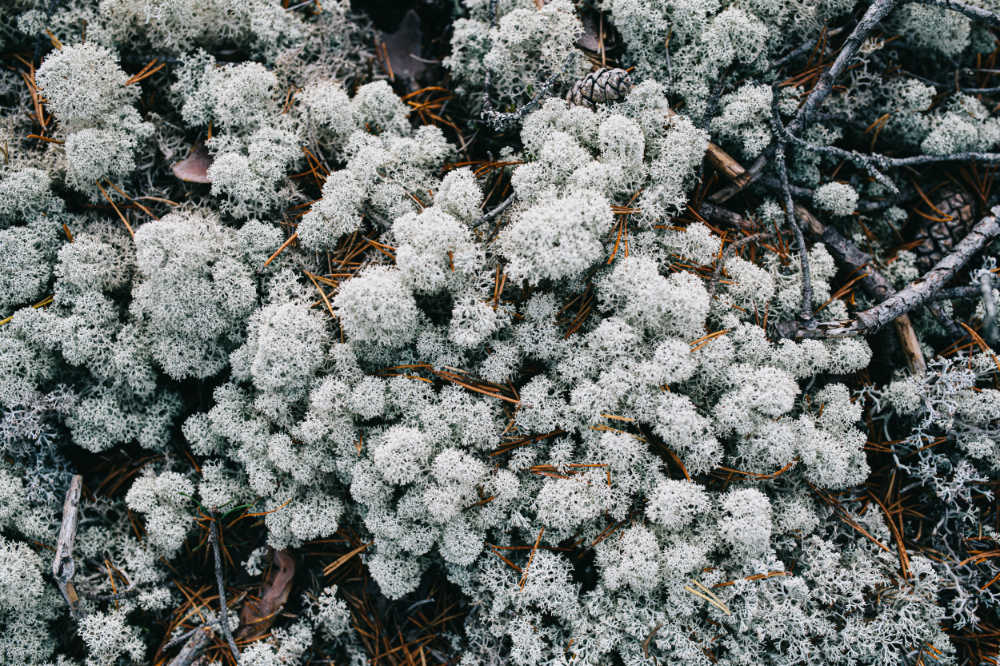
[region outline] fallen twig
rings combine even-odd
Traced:
[[[776,149],[775,162],[783,187],[786,221],[794,232],[800,256],[802,281],[801,288],[801,294],[800,317],[804,326],[809,327],[813,319],[811,274],[806,245],[801,226],[798,220],[788,183],[788,176],[785,161],[785,146],[784,142],[779,142]],[[775,126],[780,125],[777,108],[775,108],[773,114]]]
[[[515,198],[515,194],[510,194],[504,201],[488,212],[484,214],[475,222],[471,226],[475,228],[497,217],[505,211],[513,202]]]
[[[168,666],[188,666],[195,661],[209,644],[213,636],[213,632],[209,626],[201,626],[184,635],[189,637],[179,652],[168,664]]]
[[[79,505],[82,487],[82,475],[73,475],[64,501],[62,521],[58,538],[55,557],[52,566],[52,573],[63,596],[69,607],[71,615],[75,618],[79,618],[79,598],[72,580],[75,573],[75,564],[73,558],[73,552],[76,534],[79,523]]]
[[[775,328],[781,336],[796,339],[845,337],[866,334],[877,330],[889,322],[928,302],[972,257],[1000,234],[1000,224],[995,216],[1000,212],[1000,207],[994,207],[992,215],[983,218],[955,248],[952,252],[941,260],[922,277],[877,305],[855,315],[855,319],[825,322],[811,326],[795,321],[779,323]]]
[[[213,552],[216,579],[219,597],[220,610],[219,625],[228,644],[233,657],[238,665],[240,662],[240,653],[233,638],[228,622],[228,608],[226,600],[219,543],[218,521],[213,512],[210,527],[209,538]]]
[[[869,34],[878,24],[898,4],[899,0],[874,0],[845,41],[832,65],[821,74],[817,83],[791,123],[787,127],[788,132],[795,135],[805,128],[821,105],[833,90],[833,83],[846,69]],[[759,156],[747,171],[747,178],[745,184],[736,183],[715,193],[711,200],[716,203],[723,203],[740,191],[748,184],[756,180],[762,173],[768,161],[778,148],[777,142],[773,142],[770,147]],[[946,2],[950,0],[938,0]]]

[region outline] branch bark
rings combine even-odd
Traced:
[[[1000,207],[994,207],[992,214],[980,220],[964,239],[955,246],[954,250],[940,261],[922,277],[877,305],[857,314],[854,319],[842,321],[830,321],[816,324],[814,328],[807,328],[803,322],[783,322],[775,327],[781,336],[793,339],[847,337],[870,333],[927,302],[978,252],[1000,235],[1000,223],[995,216],[1000,213]]]
[[[52,566],[52,573],[62,594],[68,605],[72,617],[79,618],[79,598],[72,579],[75,573],[75,563],[73,559],[73,550],[79,522],[79,506],[82,488],[82,475],[73,475],[64,502],[62,520],[55,555]]]
[[[222,568],[219,541],[218,521],[213,511],[209,536],[213,551],[215,571],[220,605],[219,625],[229,647],[236,664],[240,663],[240,654],[229,627],[228,618],[228,607],[226,602],[225,589],[222,572]]]
[[[190,636],[176,656],[169,662],[168,666],[189,666],[198,658],[208,645],[213,636],[213,632],[209,627],[205,626],[194,630],[193,634]]]
[[[854,271],[865,275],[860,282],[861,287],[872,299],[881,302],[893,295],[895,291],[891,284],[873,265],[872,257],[858,248],[853,242],[846,238],[835,229],[825,226],[807,209],[801,206],[796,206],[796,214],[805,224],[807,231],[823,243],[837,259],[851,267]],[[926,373],[926,361],[909,314],[904,314],[893,320],[894,326],[911,374],[919,376]]]
[[[898,4],[899,0],[874,0],[843,44],[837,57],[831,66],[821,74],[819,80],[794,118],[787,128],[788,133],[796,134],[806,126],[814,114],[832,91],[834,81],[844,72],[864,41],[870,33],[889,13]],[[711,200],[716,203],[723,203],[759,177],[777,147],[777,143],[772,143],[771,147],[758,157],[748,170],[746,183],[736,183],[715,193]]]
[[[1000,15],[983,8],[977,7],[955,0],[912,0],[917,3],[934,6],[941,8],[947,9],[961,13],[974,20],[979,21],[996,28],[1000,28]]]

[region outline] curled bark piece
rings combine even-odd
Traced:
[[[79,520],[79,505],[82,487],[82,475],[73,475],[64,502],[62,520],[55,555],[52,566],[52,573],[73,617],[79,618],[79,598],[72,580],[75,573],[75,564],[73,558],[73,551]]]

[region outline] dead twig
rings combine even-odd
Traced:
[[[928,302],[974,255],[1000,234],[1000,223],[995,216],[1000,212],[1000,206],[992,210],[993,215],[983,218],[955,248],[952,252],[941,260],[922,277],[877,305],[857,314],[850,320],[825,322],[808,327],[797,321],[784,322],[776,326],[777,331],[784,337],[796,339],[846,337],[866,334],[877,330],[889,322]]]
[[[478,227],[502,214],[513,202],[515,198],[515,194],[512,194],[492,210],[484,214],[475,222],[470,225],[474,228]]]
[[[511,112],[500,112],[496,110],[491,100],[489,92],[491,85],[491,71],[487,66],[484,70],[484,78],[482,99],[483,105],[481,118],[496,131],[502,131],[512,124],[517,122],[540,104],[542,100],[548,96],[552,87],[560,76],[567,71],[577,55],[574,51],[568,56],[560,69],[554,72],[544,81],[540,84],[536,93],[529,102]],[[496,23],[496,10],[499,0],[490,0],[488,7],[489,27],[494,28]]]
[[[201,626],[184,635],[188,637],[186,642],[178,653],[168,664],[168,666],[188,666],[196,660],[210,643],[214,635],[209,626]]]
[[[788,186],[788,177],[785,162],[785,144],[778,142],[776,152],[775,161],[783,187],[786,219],[788,225],[794,233],[800,256],[801,268],[801,296],[800,317],[805,327],[810,328],[813,321],[812,306],[812,295],[811,274],[806,246],[803,232],[797,217],[791,193]],[[774,115],[778,113],[775,108]],[[780,124],[780,119],[775,122]]]
[[[228,618],[228,607],[226,601],[219,542],[219,532],[217,519],[213,512],[210,527],[209,539],[212,546],[216,579],[219,597],[220,611],[219,624],[236,664],[240,664],[240,654],[229,627]]]
[[[75,573],[75,564],[73,558],[73,551],[79,520],[79,508],[82,486],[82,475],[73,475],[64,501],[62,521],[58,538],[55,557],[52,566],[52,573],[62,594],[68,605],[72,616],[76,619],[79,617],[79,598],[72,580]]]
[[[1000,28],[1000,15],[985,8],[978,7],[954,0],[911,0],[916,3],[934,6],[958,12],[974,20],[982,22],[995,28]]]
[[[867,37],[898,3],[900,0],[874,0],[845,41],[832,65],[821,74],[817,83],[786,130],[795,136],[806,127],[820,107],[833,90],[833,83],[845,71]],[[775,142],[759,156],[747,171],[748,175],[745,184],[736,183],[715,193],[711,200],[716,203],[723,203],[743,189],[748,184],[755,181],[762,173],[768,161],[778,148],[779,143]]]

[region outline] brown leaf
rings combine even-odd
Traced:
[[[175,176],[182,181],[198,183],[210,183],[211,181],[207,173],[208,168],[212,165],[212,160],[205,149],[202,143],[198,142],[192,149],[188,157],[172,165],[172,169]]]
[[[260,599],[248,601],[240,610],[240,626],[235,637],[238,642],[249,640],[262,636],[269,631],[275,619],[284,606],[289,596],[296,566],[294,559],[287,551],[274,551],[274,565],[262,587]]]

